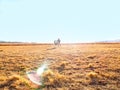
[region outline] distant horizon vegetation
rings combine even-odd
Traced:
[[[97,41],[84,42],[61,42],[64,43],[120,43],[120,39],[115,39],[117,40],[109,40]],[[36,42],[32,41],[34,42],[24,41],[8,41],[0,40],[0,43],[54,43],[52,42]]]

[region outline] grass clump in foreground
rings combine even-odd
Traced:
[[[54,72],[49,69],[45,71],[42,76],[43,78],[43,83],[47,88],[50,87],[61,87],[65,86],[68,80],[66,76],[58,73],[59,72]]]
[[[4,77],[4,82],[3,80],[0,84],[0,88],[4,90],[30,90],[31,89],[30,84],[30,82],[26,79],[18,75],[14,75],[9,77]],[[26,88],[26,86],[27,86],[27,87]]]
[[[103,78],[101,77],[102,76],[97,73],[92,71],[92,72],[87,73],[87,75],[86,76],[88,81],[87,81],[89,85],[106,85],[107,84]]]

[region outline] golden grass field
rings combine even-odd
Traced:
[[[100,44],[96,44],[92,43],[94,44],[65,44],[58,47],[51,44],[46,45],[42,44],[41,45],[27,44],[21,44],[23,45],[15,44],[0,44],[0,90],[120,90],[120,45],[119,43],[109,44],[102,43]],[[51,62],[50,69],[49,71],[44,74],[44,76],[46,80],[43,86],[38,86],[34,84],[28,79],[26,75],[26,71],[33,70],[39,67],[43,61],[44,61],[47,60]],[[53,75],[54,77],[51,76]]]

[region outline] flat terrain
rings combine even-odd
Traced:
[[[65,44],[58,47],[53,45],[44,45],[24,44],[20,45],[18,44],[14,45],[10,44],[5,45],[3,44],[0,45],[0,90],[120,90],[120,43],[108,44],[103,43],[105,44],[100,43],[102,44]],[[40,66],[42,62],[47,61],[51,62],[50,66],[49,67],[53,72],[57,72],[61,75],[64,75],[64,79],[57,82],[57,83],[49,82],[43,86],[37,86],[32,83],[27,77],[26,75],[26,71],[30,70],[34,70]],[[60,81],[61,84],[59,84]]]

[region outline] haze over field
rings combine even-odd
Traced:
[[[98,41],[113,40],[120,39],[120,11],[119,13],[120,5],[119,6],[120,2],[119,0],[99,0],[101,1],[91,0],[62,0],[58,1],[58,0],[29,0],[0,0],[0,31],[1,35],[0,36],[0,40],[6,41],[31,42],[43,42],[41,43],[48,42],[53,42],[54,39],[61,38],[62,42],[91,42]]]

